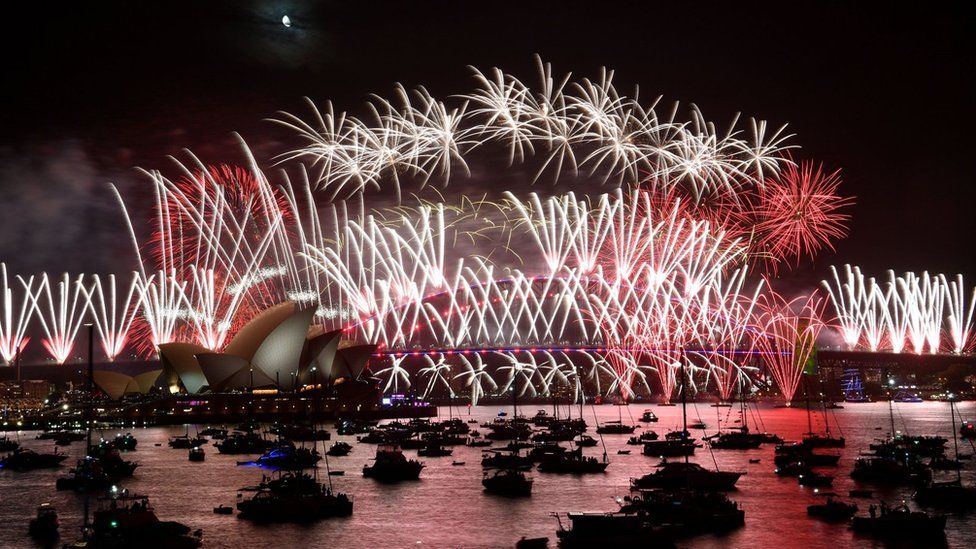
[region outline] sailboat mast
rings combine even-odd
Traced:
[[[682,416],[683,420],[681,437],[682,441],[687,441],[688,436],[687,425],[686,393],[686,388],[685,371],[683,359],[684,353],[682,349],[679,359],[679,363],[681,379]],[[685,455],[685,462],[688,463],[689,459],[687,452],[683,452]]]
[[[91,449],[91,441],[92,421],[91,414],[93,394],[93,347],[94,339],[93,335],[94,329],[94,325],[90,323],[86,325],[88,329],[88,357],[87,401],[85,411],[85,417],[87,428],[87,436],[85,454],[87,456]],[[84,503],[84,516],[82,530],[84,540],[88,540],[90,501],[90,495],[86,492]]]
[[[813,435],[812,426],[812,421],[810,409],[810,405],[809,384],[807,376],[808,374],[805,373],[801,374],[803,377],[805,398],[807,419],[808,421],[808,435]]]
[[[954,403],[952,396],[950,396],[949,401],[950,406],[951,424],[953,438],[955,457],[956,462],[959,462],[958,446],[957,433],[955,424]],[[956,467],[957,481],[961,483],[961,467]]]

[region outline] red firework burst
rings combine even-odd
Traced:
[[[827,174],[820,165],[805,161],[799,164],[790,164],[776,179],[767,179],[764,185],[757,192],[753,214],[755,219],[756,243],[758,250],[764,253],[774,272],[779,262],[785,262],[796,265],[803,256],[814,257],[818,251],[824,248],[833,249],[833,241],[846,236],[849,215],[841,211],[853,203],[853,198],[838,196],[837,190],[841,182],[839,170]]]

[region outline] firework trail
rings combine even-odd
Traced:
[[[100,344],[109,361],[113,361],[124,349],[127,344],[130,330],[137,315],[141,298],[139,291],[139,278],[133,275],[127,292],[119,294],[115,275],[108,275],[105,285],[99,275],[94,275],[90,287],[81,286],[88,311],[98,334]]]
[[[763,332],[756,340],[756,346],[763,351],[762,359],[787,402],[791,401],[796,391],[805,367],[813,352],[817,338],[824,325],[822,318],[826,302],[814,294],[789,301],[772,291],[768,291],[760,297],[762,313],[759,318]]]
[[[0,309],[0,357],[8,364],[13,364],[30,339],[26,334],[32,317],[36,310],[37,294],[41,289],[34,290],[35,277],[31,276],[26,279],[16,276],[19,283],[11,287],[9,282],[6,264],[0,262],[0,272],[2,276],[2,309]]]
[[[45,334],[42,344],[52,358],[59,364],[64,364],[73,349],[76,336],[83,322],[87,304],[83,287],[83,274],[72,280],[66,272],[56,284],[56,291],[52,289],[51,280],[45,272],[42,276],[38,292],[33,296],[41,326]]]

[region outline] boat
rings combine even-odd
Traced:
[[[592,457],[583,456],[581,447],[578,449],[557,454],[550,454],[540,461],[538,468],[539,471],[547,473],[568,474],[577,474],[604,473],[609,464],[605,454],[602,461]]]
[[[912,483],[923,484],[931,480],[931,471],[922,464],[916,460],[906,460],[900,461],[890,458],[872,457],[870,458],[859,458],[855,460],[853,469],[850,474],[851,478],[863,482],[869,482],[883,484],[903,484]]]
[[[846,521],[856,514],[858,507],[856,504],[847,503],[834,499],[833,494],[828,494],[825,503],[809,505],[807,508],[808,515],[830,521]]]
[[[618,450],[617,453],[619,455],[628,455],[632,452],[629,450]]]
[[[592,437],[585,435],[580,435],[578,440],[575,441],[575,445],[579,447],[594,447],[598,445],[598,441]]]
[[[640,435],[628,438],[627,445],[641,445],[646,442],[657,440],[659,438],[657,433],[653,431],[643,431]]]
[[[612,513],[568,513],[564,515],[552,514],[557,519],[558,527],[556,534],[560,547],[565,549],[603,547],[608,547],[616,545],[638,547],[674,547],[673,542],[659,530],[655,528],[640,515],[616,512]],[[563,515],[569,524],[563,524]]]
[[[55,444],[59,446],[67,446],[75,442],[83,440],[86,438],[86,434],[78,431],[61,431],[56,433],[53,437]]]
[[[169,438],[168,443],[169,446],[174,449],[188,449],[201,446],[208,442],[206,438],[200,437],[191,437],[187,434],[183,435],[178,435]]]
[[[349,454],[352,450],[352,446],[345,442],[341,441],[337,441],[331,445],[327,451],[327,455],[336,457],[345,456]]]
[[[511,497],[522,497],[531,495],[533,480],[520,471],[515,469],[504,469],[493,472],[485,472],[482,482],[486,493]]]
[[[490,450],[483,453],[482,459],[481,463],[483,467],[503,469],[530,469],[534,463],[536,458],[531,454],[525,455],[521,455],[517,452],[507,452],[499,450]]]
[[[56,479],[56,489],[88,493],[108,488],[124,477],[131,477],[137,464],[131,462],[107,458],[87,456],[77,461],[76,466],[69,471],[69,475]]]
[[[234,509],[233,507],[222,504],[213,508],[213,513],[223,515],[229,515],[233,514]]]
[[[673,489],[684,488],[713,491],[725,491],[734,490],[737,482],[744,473],[723,471],[711,471],[694,462],[669,462],[665,459],[657,466],[658,470],[638,478],[631,479],[631,489],[645,489],[654,488]]]
[[[628,425],[624,424],[620,421],[608,421],[597,427],[596,432],[598,434],[631,434],[636,430],[636,426]]]
[[[801,461],[790,462],[782,464],[778,464],[774,471],[776,475],[781,476],[794,477],[811,472],[811,469],[809,465]]]
[[[826,475],[813,471],[808,471],[798,475],[798,482],[801,486],[814,487],[828,487],[832,486],[833,480],[833,476]]]
[[[423,457],[444,457],[453,455],[453,450],[449,448],[446,448],[436,443],[429,443],[429,444],[418,450],[418,456]]]
[[[454,460],[453,462],[452,460],[452,466],[463,466],[465,465],[465,461]]]
[[[138,443],[138,440],[130,433],[123,434],[119,433],[112,440],[108,441],[104,440],[100,442],[105,442],[109,448],[121,451],[135,451]]]
[[[270,432],[281,438],[293,441],[303,442],[326,441],[331,440],[331,436],[330,432],[324,429],[318,429],[315,425],[301,424],[286,424],[273,428]]]
[[[653,411],[649,410],[644,410],[639,420],[640,421],[645,423],[656,422],[658,421],[658,417],[654,413]]]
[[[703,430],[707,428],[707,426],[704,422],[699,420],[688,424],[688,428],[695,429]]]
[[[19,442],[15,441],[5,436],[2,437],[0,437],[0,452],[11,452],[20,447]]]
[[[352,515],[353,503],[347,495],[342,493],[334,493],[331,487],[327,487],[308,474],[299,472],[282,473],[277,479],[264,483],[255,489],[243,489],[238,495],[237,509],[240,518],[257,522],[290,522],[305,523],[327,518]],[[253,491],[254,495],[248,498],[243,495],[247,491]]]
[[[486,439],[469,439],[466,443],[467,446],[472,447],[488,447],[492,445],[493,441]]]
[[[697,446],[693,439],[668,439],[645,442],[642,452],[645,455],[659,457],[677,457],[693,455]]]
[[[205,460],[205,450],[201,447],[195,447],[190,449],[188,453],[188,460],[194,462],[201,462]]]
[[[213,440],[221,440],[226,438],[228,433],[227,429],[216,427],[207,427],[199,432],[199,436],[208,437]]]
[[[331,470],[327,472],[328,476],[343,476],[345,475],[345,471],[339,470]]]
[[[961,473],[961,464],[959,460],[958,443],[955,427],[955,404],[951,394],[949,401],[953,435],[953,442],[956,459],[950,460],[943,455],[942,459],[955,464],[956,480],[948,482],[931,482],[917,490],[913,497],[920,505],[942,507],[960,510],[976,508],[976,488],[963,485]]]
[[[970,439],[976,438],[976,423],[971,422],[967,421],[963,421],[960,426],[959,431],[959,436],[963,438]]]
[[[548,538],[546,537],[528,538],[523,536],[516,542],[515,549],[546,549],[548,546]]]
[[[900,403],[920,403],[925,401],[917,394],[904,390],[900,390],[893,396],[892,401]]]
[[[318,462],[322,459],[317,450],[313,448],[297,447],[293,444],[289,442],[283,442],[274,447],[257,459],[252,462],[239,462],[238,465],[254,463],[259,466],[280,469],[296,470],[315,467]]]
[[[944,456],[935,456],[931,458],[928,464],[929,467],[934,470],[947,471],[953,471],[962,469],[962,462],[957,459],[952,459]]]
[[[529,450],[528,455],[533,461],[540,461],[547,458],[551,454],[563,453],[567,451],[567,448],[553,442],[547,442],[543,443],[537,443]]]
[[[833,437],[828,434],[826,435],[821,435],[814,433],[807,433],[800,442],[802,444],[810,448],[841,448],[845,447],[846,442],[844,437]]]
[[[110,495],[97,500],[98,507],[95,512],[86,540],[74,546],[93,548],[112,547],[110,548],[135,547],[158,549],[190,549],[198,547],[202,544],[202,533],[198,530],[192,533],[189,527],[178,522],[159,520],[147,496],[130,494],[127,490],[117,491],[113,490]]]
[[[714,449],[732,449],[737,450],[754,449],[759,448],[761,444],[765,441],[762,435],[749,432],[748,427],[743,426],[739,429],[729,431],[716,434],[705,438],[708,442],[710,447]]]
[[[799,443],[786,443],[776,446],[774,453],[774,464],[781,466],[789,463],[800,462],[812,467],[827,466],[836,466],[840,458],[840,454],[821,454],[814,452],[812,447]]]
[[[976,488],[965,486],[958,479],[954,481],[940,482],[932,482],[916,490],[913,497],[920,505],[931,507],[938,507],[959,510],[976,508]]]
[[[883,502],[880,507],[880,513],[876,514],[874,505],[871,506],[870,516],[854,516],[850,527],[855,533],[884,538],[892,538],[923,540],[931,542],[933,537],[938,537],[944,535],[946,520],[946,515],[933,515],[923,512],[913,512],[905,505],[889,508]]]
[[[35,539],[44,542],[51,542],[59,537],[59,526],[60,524],[56,508],[51,503],[43,503],[37,508],[35,517],[30,520],[28,530],[29,535]]]
[[[0,460],[0,469],[5,469],[19,471],[28,471],[37,469],[58,467],[69,456],[57,452],[51,453],[39,453],[30,449],[18,448]]]
[[[641,516],[655,527],[659,527],[672,536],[679,537],[710,533],[726,532],[744,526],[744,511],[724,494],[719,492],[683,488],[670,490],[640,490],[637,496],[625,497],[619,512]]]
[[[363,465],[363,477],[373,478],[381,482],[398,482],[404,480],[417,480],[422,470],[425,466],[422,462],[406,459],[401,450],[395,446],[379,446],[372,465]]]
[[[252,431],[238,431],[229,435],[226,439],[216,442],[215,446],[220,454],[261,454],[267,451],[274,446],[275,442],[264,439],[261,435]]]
[[[750,464],[757,464],[761,462],[761,459],[759,458],[751,458],[748,460]]]

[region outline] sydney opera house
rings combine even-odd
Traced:
[[[356,345],[342,340],[340,331],[324,332],[312,323],[315,309],[299,307],[296,303],[288,301],[267,309],[249,321],[219,353],[193,343],[176,342],[159,345],[159,367],[133,376],[110,370],[94,370],[93,381],[111,400],[124,400],[130,405],[120,407],[120,415],[128,419],[179,422],[204,416],[210,420],[232,420],[246,413],[256,416],[321,415],[327,416],[352,411],[367,413],[379,409],[381,392],[373,380],[362,374],[375,349],[374,345]],[[158,398],[125,398],[130,396],[151,394]]]

